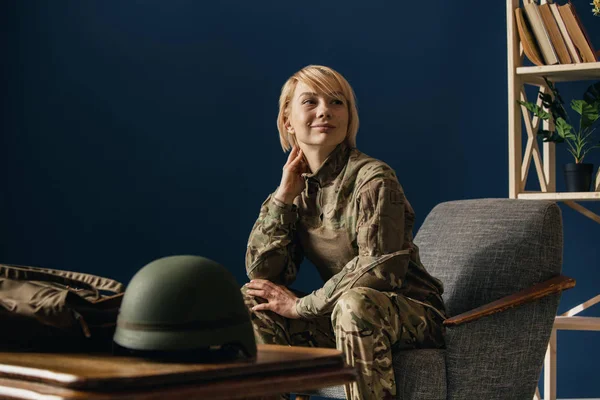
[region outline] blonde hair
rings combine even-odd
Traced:
[[[289,151],[295,142],[295,137],[290,141],[290,135],[286,129],[285,124],[290,114],[290,103],[298,82],[302,82],[316,92],[338,97],[340,92],[344,95],[347,106],[349,118],[348,123],[348,128],[345,140],[347,145],[351,147],[356,147],[356,140],[359,124],[358,114],[355,95],[353,89],[344,77],[336,71],[326,66],[310,65],[303,68],[290,77],[283,86],[279,101],[279,112],[277,120],[277,124],[281,145],[284,151]]]

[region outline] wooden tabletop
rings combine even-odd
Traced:
[[[129,398],[144,399],[187,398],[237,399],[273,395],[284,392],[306,390],[342,384],[355,380],[355,370],[344,365],[342,353],[334,349],[297,347],[270,345],[259,345],[256,359],[214,364],[181,363],[161,362],[131,357],[120,357],[109,355],[98,355],[51,353],[28,353],[8,352],[0,353],[0,397],[17,398],[88,399]]]

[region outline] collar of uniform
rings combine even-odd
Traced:
[[[343,141],[333,150],[316,172],[312,173],[303,173],[302,176],[307,180],[317,181],[320,187],[323,187],[333,181],[339,174],[347,162],[350,152],[350,148]]]

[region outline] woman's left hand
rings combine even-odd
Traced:
[[[292,319],[296,319],[300,318],[296,310],[296,303],[298,299],[291,291],[284,286],[276,284],[264,279],[255,279],[246,284],[245,286],[251,290],[247,290],[247,294],[265,299],[268,303],[262,303],[257,305],[252,308],[252,311],[270,310],[284,317]]]

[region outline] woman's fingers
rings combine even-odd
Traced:
[[[294,169],[303,164],[304,163],[303,152],[300,150],[299,150],[296,156],[290,164],[290,168],[291,167]]]
[[[252,279],[251,281],[246,284],[246,285],[249,289],[260,290],[264,291],[269,290],[273,288],[273,284],[269,281],[264,279]]]
[[[307,170],[306,162],[303,159],[303,153],[297,144],[294,146],[288,157],[287,161],[283,167],[282,178],[276,195],[280,200],[287,201],[293,201],[296,196],[300,194],[304,187],[304,183],[301,174]]]
[[[256,296],[261,298],[268,299],[268,296],[265,290],[248,290],[247,293],[252,296]]]
[[[299,318],[299,317],[295,309],[297,298],[291,291],[284,286],[273,283],[267,280],[259,279],[255,279],[244,285],[249,289],[246,293],[253,296],[261,297],[267,300],[267,302],[258,304],[252,307],[252,311],[271,311],[288,318]]]
[[[262,304],[258,304],[253,307],[252,308],[253,311],[273,311],[271,303],[260,303]]]

